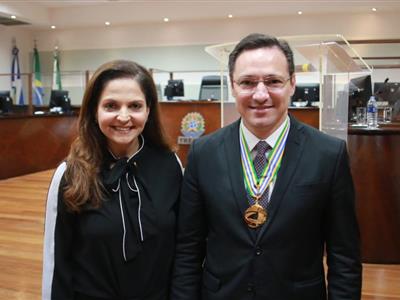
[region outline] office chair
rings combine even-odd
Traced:
[[[199,100],[221,100],[221,77],[218,75],[210,75],[208,76],[204,76],[202,79],[201,83],[199,96]],[[228,99],[228,93],[227,80],[226,76],[223,76],[223,97],[225,101]]]

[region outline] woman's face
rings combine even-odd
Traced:
[[[118,78],[110,81],[106,84],[100,96],[99,103],[97,109],[97,119],[100,130],[105,135],[109,149],[118,157],[128,157],[135,153],[139,146],[139,142],[138,137],[144,128],[149,114],[149,107],[147,106],[145,96],[138,82],[132,78]]]

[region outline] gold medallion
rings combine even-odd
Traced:
[[[256,228],[260,226],[266,222],[267,218],[267,212],[262,206],[257,203],[248,208],[245,212],[244,217],[245,221],[250,228]]]

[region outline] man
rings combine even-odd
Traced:
[[[345,142],[326,135],[288,116],[288,106],[295,89],[295,81],[293,54],[287,43],[262,34],[251,34],[240,41],[229,57],[230,78],[240,120],[210,135],[198,140],[192,145],[184,177],[177,237],[177,249],[171,295],[172,300],[193,300],[200,299],[215,300],[250,299],[281,300],[360,299],[361,287],[361,268],[359,248],[359,234],[354,205],[354,192]],[[323,259],[325,247],[328,267],[326,286]]]

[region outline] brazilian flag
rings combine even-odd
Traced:
[[[36,47],[34,47],[33,52],[33,104],[36,105],[43,105],[43,95],[44,97],[43,87],[41,79],[41,71],[40,64],[39,53]]]

